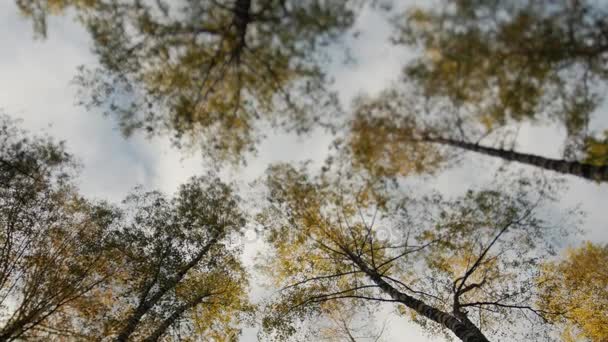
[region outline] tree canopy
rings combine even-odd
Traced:
[[[589,137],[585,139],[586,149],[580,152],[582,161],[550,158],[516,151],[512,147],[504,146],[495,147],[490,144],[483,144],[479,142],[493,133],[480,128],[478,124],[462,121],[460,117],[446,118],[445,113],[427,112],[431,106],[438,110],[446,110],[443,105],[435,103],[430,105],[396,91],[387,91],[376,97],[369,99],[359,99],[354,116],[351,122],[351,129],[346,135],[349,142],[345,148],[352,157],[355,167],[367,169],[372,175],[388,177],[434,173],[447,166],[454,155],[450,150],[456,149],[499,158],[506,161],[513,161],[543,169],[576,176],[598,182],[608,182],[608,164],[604,163],[606,156],[606,143],[600,139]],[[429,116],[420,118],[420,111]]]
[[[240,232],[245,222],[237,197],[229,186],[212,176],[194,178],[180,188],[175,197],[170,199],[157,192],[134,191],[119,207],[102,202],[97,203],[80,196],[73,182],[75,162],[61,145],[45,138],[30,137],[4,116],[0,133],[1,188],[0,195],[0,305],[0,339],[4,341],[65,338],[72,340],[156,341],[168,335],[176,340],[203,338],[219,341],[234,341],[252,308],[247,295],[248,277],[239,257],[241,247],[230,242]]]
[[[405,20],[399,21],[400,32],[396,38],[397,42],[420,47],[424,53],[405,68],[405,77],[420,87],[426,96],[443,98],[488,126],[504,124],[509,121],[552,119],[562,123],[568,132],[567,155],[576,156],[589,133],[591,116],[601,101],[607,72],[606,56],[608,44],[606,13],[607,9],[603,4],[593,1],[558,1],[554,2],[532,1],[468,1],[446,0],[431,8],[410,8]]]
[[[104,302],[98,313],[101,325],[93,336],[115,336],[115,341],[128,341],[132,340],[155,341],[169,333],[176,340],[183,339],[207,338],[219,341],[232,341],[239,335],[239,323],[250,308],[247,297],[247,276],[239,259],[240,247],[231,245],[228,239],[242,228],[244,220],[230,188],[213,178],[196,178],[181,186],[175,198],[169,199],[157,192],[136,191],[127,198],[120,213],[122,219],[112,228],[112,239],[110,246],[119,259],[119,272],[104,290],[104,297],[116,298],[115,301]]]
[[[547,310],[568,312],[567,314],[553,319],[565,322],[565,328],[562,338],[566,341],[574,341],[584,339],[595,341],[602,341],[608,337],[608,319],[606,312],[608,305],[608,262],[608,246],[596,244],[588,242],[577,248],[569,249],[564,258],[558,261],[548,262],[543,266],[543,271],[539,280],[542,291],[540,303]]]
[[[605,142],[601,132],[590,126],[602,103],[606,76],[606,7],[593,1],[557,2],[520,1],[457,1],[445,0],[432,7],[409,8],[404,19],[398,16],[395,43],[417,48],[422,51],[405,65],[403,74],[398,82],[377,96],[358,99],[355,103],[348,139],[355,164],[383,176],[436,172],[446,165],[452,149],[460,149],[601,182],[608,180]],[[523,121],[535,123],[558,122],[566,131],[566,140],[562,146],[563,160],[513,150],[516,141],[509,137]]]
[[[137,130],[152,134],[169,134],[177,145],[201,147],[206,156],[216,160],[240,161],[244,153],[254,148],[260,134],[260,118],[273,125],[300,132],[308,130],[315,125],[329,125],[338,108],[334,94],[329,91],[323,69],[318,62],[329,55],[319,48],[337,40],[352,24],[363,0],[335,1],[308,0],[304,1],[248,0],[222,1],[186,1],[182,3],[102,0],[71,1],[35,0],[20,0],[16,2],[24,13],[32,18],[38,33],[46,35],[46,16],[72,9],[91,35],[100,68],[82,70],[77,80],[82,87],[82,101],[88,105],[101,108],[109,115],[115,117],[125,135]]]
[[[61,315],[74,299],[89,295],[92,289],[107,279],[107,269],[113,264],[104,243],[109,238],[104,225],[108,215],[103,209],[87,201],[77,194],[69,178],[74,166],[71,155],[66,154],[61,144],[56,143],[49,139],[25,136],[9,117],[2,117],[0,136],[1,189],[0,194],[0,295],[0,339],[6,341],[32,338],[52,328],[47,325],[54,315]]]
[[[536,212],[542,210],[548,189],[523,179],[502,186],[496,185],[467,192],[462,198],[447,200],[437,195],[419,199],[406,196],[393,196],[380,206],[376,200],[349,186],[307,176],[306,171],[278,165],[269,171],[268,180],[270,202],[267,210],[260,218],[267,230],[268,241],[273,248],[266,261],[267,269],[282,292],[265,323],[269,336],[281,340],[294,331],[292,320],[296,321],[322,313],[325,308],[321,304],[329,301],[382,302],[394,303],[402,316],[422,325],[430,332],[458,338],[464,341],[488,341],[504,334],[516,336],[521,325],[531,324],[523,335],[536,340],[544,335],[543,325],[549,314],[559,314],[537,306],[536,280],[539,273],[539,260],[553,253],[549,231],[560,232],[559,225],[542,220]]]

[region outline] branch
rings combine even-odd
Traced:
[[[305,305],[309,303],[320,302],[334,299],[339,298],[351,298],[358,297],[370,299],[372,298],[370,297],[354,295],[346,295],[346,293],[353,292],[362,289],[373,288],[377,288],[377,285],[363,285],[345,290],[332,293],[322,294],[316,296],[312,296],[307,299],[299,304],[294,306],[289,309],[292,310]],[[380,298],[376,300],[381,300]]]
[[[429,246],[430,245],[440,241],[440,239],[436,239],[432,241],[431,241],[426,244],[419,246],[416,248],[408,250],[384,262],[377,267],[374,268],[378,269],[398,259],[411,253],[413,253],[421,250]]]
[[[339,277],[346,275],[354,274],[359,273],[364,273],[361,271],[349,271],[351,272],[346,272],[329,275],[325,275],[309,278],[306,279],[287,286],[282,288],[280,291],[283,291],[288,289],[291,288],[299,286],[311,281],[321,280],[334,278]]]
[[[482,261],[490,249],[507,230],[507,229],[513,225],[521,222],[531,214],[533,208],[530,208],[522,217],[516,220],[512,220],[507,223],[504,226],[483,251],[472,266],[466,271],[465,275],[456,279],[453,284],[453,290],[456,298],[460,295],[463,288],[467,280],[475,271],[480,265]],[[456,288],[457,284],[459,284],[457,290]]]
[[[413,293],[433,298],[442,302],[444,302],[445,301],[441,298],[437,296],[427,293],[423,291],[415,290],[410,287],[397,279],[385,275],[381,275],[381,277],[385,278],[404,287],[407,290]]]
[[[462,307],[474,307],[493,306],[505,308],[515,309],[526,310],[530,311],[539,317],[546,322],[547,320],[544,315],[557,315],[564,314],[561,312],[551,312],[539,309],[535,309],[530,306],[524,305],[508,304],[504,304],[496,302],[472,302],[459,305]]]

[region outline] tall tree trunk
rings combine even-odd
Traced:
[[[357,266],[385,293],[389,295],[394,300],[402,304],[415,311],[419,314],[437,323],[450,330],[463,342],[490,342],[477,327],[464,323],[453,315],[442,311],[428,305],[422,301],[408,295],[397,290],[383,279],[379,273],[369,267],[362,259],[355,255],[351,251],[343,250]]]
[[[544,169],[566,174],[574,175],[583,178],[600,182],[608,182],[608,165],[599,166],[578,162],[574,162],[557,159],[547,158],[540,156],[484,146],[477,144],[448,138],[438,137],[426,137],[421,139],[421,141],[441,144],[459,148],[487,155],[538,167]]]
[[[166,331],[176,320],[180,318],[183,313],[199,304],[206,298],[210,296],[210,294],[201,294],[201,295],[189,302],[184,304],[176,309],[170,316],[163,321],[161,323],[153,333],[148,336],[143,342],[156,342],[164,335]]]
[[[143,298],[139,305],[129,318],[126,324],[114,341],[117,342],[126,342],[130,336],[134,333],[143,316],[158,303],[165,293],[174,288],[181,281],[188,271],[197,265],[217,241],[219,233],[216,233],[211,239],[198,253],[190,262],[183,267],[181,271],[165,284],[149,299]]]
[[[234,6],[234,16],[233,23],[236,28],[238,41],[236,46],[233,52],[233,56],[238,62],[241,54],[246,45],[246,40],[247,30],[248,26],[252,19],[250,14],[251,6],[251,0],[237,0]]]
[[[4,327],[6,328],[0,332],[0,342],[15,340],[15,335],[20,336],[24,330],[22,330],[22,326],[13,325],[8,328]]]
[[[153,301],[146,301],[141,303],[129,318],[126,324],[119,334],[115,340],[115,342],[124,342],[128,341],[128,339],[135,331],[140,322],[142,317],[150,310],[153,305],[150,303]]]

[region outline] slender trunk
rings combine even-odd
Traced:
[[[354,337],[350,332],[350,331],[347,330],[346,332],[348,337],[350,341],[351,342],[357,342],[355,338]]]
[[[354,263],[385,293],[389,295],[394,300],[402,304],[415,311],[419,314],[437,323],[450,330],[463,342],[490,342],[475,326],[469,325],[450,314],[430,306],[422,301],[401,292],[397,290],[383,279],[379,273],[373,270],[360,258],[350,252],[346,252]]]
[[[349,342],[357,342],[353,335],[351,334],[350,329],[346,321],[341,318],[340,320],[344,329],[345,332],[349,340]]]
[[[158,326],[156,330],[145,339],[144,338],[143,342],[155,342],[159,340],[166,331],[185,311],[194,307],[202,302],[210,294],[205,294],[199,296],[195,299],[190,302],[186,303],[179,307],[167,318]]]
[[[151,298],[146,300],[145,298],[140,303],[134,313],[130,317],[126,325],[121,331],[114,341],[117,342],[126,342],[130,336],[134,333],[139,323],[143,317],[164,295],[168,291],[174,288],[182,279],[190,269],[197,265],[200,260],[204,257],[211,248],[217,241],[217,234],[201,249],[194,259],[184,266],[180,272],[170,281],[156,292]]]
[[[247,30],[248,26],[252,19],[250,14],[251,6],[251,0],[237,0],[235,4],[234,11],[234,16],[233,23],[236,28],[238,42],[233,52],[233,56],[238,60],[242,51],[246,45],[246,38]]]
[[[130,336],[136,329],[142,317],[149,311],[152,306],[151,303],[153,301],[145,301],[139,305],[135,311],[130,317],[127,322],[127,323],[118,336],[115,340],[115,342],[126,342]]]
[[[19,332],[20,333],[16,335],[20,335],[21,329],[21,327],[13,325],[9,328],[2,331],[0,331],[0,342],[9,341],[13,339],[17,332]]]
[[[35,322],[38,312],[30,312],[24,315],[19,314],[19,318],[14,321],[9,325],[4,327],[0,332],[0,341],[11,341],[16,340],[22,335],[30,329],[38,324],[41,321]]]
[[[540,156],[484,146],[459,140],[440,137],[424,137],[422,141],[451,146],[487,155],[538,167],[544,169],[553,171],[564,174],[568,174],[599,182],[608,182],[608,165],[599,166],[578,162],[574,162],[557,159],[547,158]]]

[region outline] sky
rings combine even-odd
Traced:
[[[33,132],[44,132],[66,142],[67,147],[83,164],[79,182],[82,193],[91,198],[119,201],[136,185],[171,193],[189,177],[205,172],[204,162],[195,154],[188,155],[171,147],[166,139],[149,140],[136,136],[127,140],[122,137],[113,122],[96,112],[90,112],[76,105],[76,87],[70,83],[79,65],[95,64],[95,59],[90,51],[91,45],[86,33],[79,25],[66,18],[49,18],[49,37],[45,40],[34,40],[31,23],[20,16],[12,0],[2,0],[0,4],[0,38],[3,48],[0,58],[0,111],[22,120],[22,126]],[[356,62],[348,65],[333,63],[329,71],[336,81],[334,85],[346,105],[353,96],[363,92],[374,94],[395,79],[409,52],[386,42],[392,30],[381,15],[365,11],[356,23],[362,34],[356,39],[349,39],[349,47]],[[259,147],[259,154],[248,162],[247,167],[226,172],[243,186],[262,175],[267,166],[274,162],[296,162],[310,159],[320,161],[325,155],[332,137],[318,132],[304,138],[283,134],[271,134]],[[608,184],[599,185],[571,177],[565,177],[569,188],[560,201],[557,211],[579,205],[586,214],[582,227],[586,235],[576,238],[600,242],[608,242],[608,205]],[[446,193],[457,193],[483,178],[492,176],[491,167],[496,167],[499,163],[484,157],[476,157],[465,165],[425,180],[429,185]],[[565,133],[554,127],[538,127],[524,126],[518,133],[517,150],[559,158],[559,147]],[[393,315],[390,307],[384,307],[380,315],[389,321],[383,341],[429,341],[419,327]],[[250,263],[257,250],[258,243],[254,236],[249,236],[244,258]],[[594,123],[596,127],[608,127],[608,117],[601,107]],[[246,329],[242,341],[256,341],[254,329]],[[254,289],[253,293],[263,293],[262,289]]]

